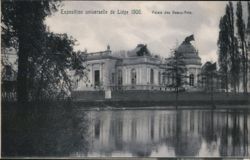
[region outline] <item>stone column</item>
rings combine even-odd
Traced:
[[[135,67],[136,75],[136,85],[138,85],[140,81],[139,82],[140,78],[139,70],[138,66],[136,69]]]
[[[138,84],[141,85],[142,76],[141,71],[142,67],[141,69],[141,66],[139,66],[138,71],[138,77],[139,79]]]

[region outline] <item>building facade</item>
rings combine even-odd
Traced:
[[[89,91],[100,90],[167,90],[172,90],[166,87],[168,83],[171,83],[172,79],[164,75],[164,73],[171,58],[163,58],[159,56],[151,54],[146,45],[142,44],[138,44],[133,50],[119,52],[119,53],[111,51],[110,46],[104,51],[92,53],[87,53],[86,56],[88,72],[87,75],[87,80],[80,81],[76,90],[80,91],[81,90]],[[183,61],[185,62],[187,70],[186,74],[187,80],[187,84],[184,86],[186,90],[198,90],[198,76],[201,71],[201,59],[198,54],[198,52],[189,40],[185,40],[181,45],[176,48],[177,52],[181,53],[183,56]]]

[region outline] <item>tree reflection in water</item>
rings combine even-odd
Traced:
[[[112,156],[115,152],[125,156],[129,153],[133,156],[155,156],[159,157],[174,156],[203,156],[205,152],[206,155],[223,156],[248,156],[249,152],[248,136],[249,120],[249,110],[215,110],[210,110],[134,110],[112,111],[89,111],[87,114],[89,119],[90,137],[86,137],[90,142],[91,149],[89,150],[88,155],[97,156]],[[96,123],[100,123],[98,131],[98,138],[92,134],[98,128],[90,126],[96,126]]]
[[[193,119],[193,117],[188,117],[188,115],[184,112],[186,111],[177,110],[176,113],[176,129],[175,148],[175,154],[179,156],[195,156],[197,155],[201,145],[201,140],[199,135],[197,134],[195,134],[194,129],[193,122],[192,125],[188,126],[185,124],[189,124],[184,122],[184,121],[188,121],[189,119]],[[190,111],[189,113],[191,113]]]
[[[5,106],[3,115],[2,120],[2,157],[19,156],[64,156],[68,156],[74,153],[79,153],[83,154],[87,152],[88,148],[88,144],[86,140],[87,135],[88,121],[84,112],[80,112],[76,110],[74,110],[70,104],[34,104],[30,106],[26,106],[21,108],[29,108],[26,110],[18,111],[18,106]]]

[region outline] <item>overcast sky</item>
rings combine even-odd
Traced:
[[[200,2],[183,2],[179,1],[175,2],[152,2],[138,1],[134,2],[130,1],[121,2],[113,1],[98,1],[94,2],[86,1],[63,1],[63,4],[58,12],[46,19],[46,24],[50,27],[50,31],[58,33],[66,33],[77,39],[79,45],[75,47],[75,50],[82,50],[87,49],[88,52],[92,52],[105,50],[108,44],[110,45],[112,51],[125,50],[131,50],[136,47],[137,44],[141,43],[146,44],[152,53],[166,57],[170,55],[170,50],[176,46],[176,43],[181,43],[185,37],[194,34],[195,39],[192,43],[198,50],[203,63],[206,61],[216,61],[217,57],[217,50],[218,28],[220,17],[224,14],[225,8],[227,2],[210,2],[206,1]],[[104,9],[108,11],[112,9],[115,10],[119,9],[122,10],[141,9],[142,13],[141,15],[97,15],[75,14],[62,14],[61,9],[66,10],[80,10],[84,12],[88,10],[100,10]],[[186,11],[192,11],[192,14],[174,15],[158,15],[152,14],[152,11]]]

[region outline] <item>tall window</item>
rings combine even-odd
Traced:
[[[112,73],[111,78],[111,83],[114,84],[115,82],[115,73]]]
[[[95,138],[99,139],[100,135],[100,120],[97,120],[95,123]]]
[[[189,79],[189,84],[190,86],[194,86],[194,75],[192,74],[190,74]]]
[[[161,74],[162,73],[158,72],[158,80],[159,86],[161,83]]]
[[[99,70],[95,70],[94,73],[94,85],[96,86],[100,85],[100,71]]]
[[[122,85],[123,81],[122,72],[122,70],[118,70],[118,85]]]
[[[153,84],[154,84],[154,70],[152,68],[150,71],[150,83]]]
[[[131,81],[132,85],[136,84],[136,77],[137,79],[136,71],[137,70],[133,69],[131,71]]]
[[[168,74],[167,75],[167,84],[169,85],[171,83],[171,79],[170,76],[172,75]]]

